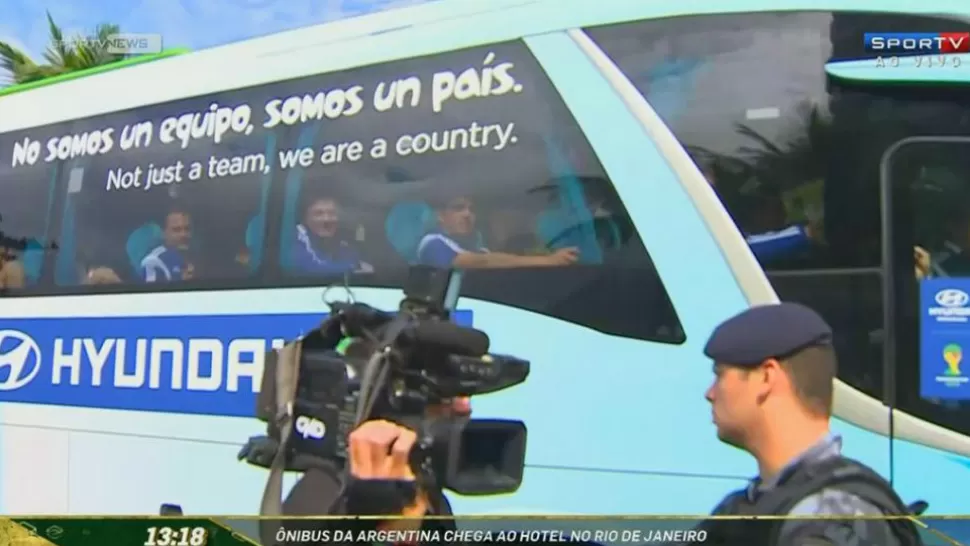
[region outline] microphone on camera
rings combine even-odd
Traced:
[[[463,327],[447,321],[422,321],[406,332],[407,339],[414,344],[432,346],[438,350],[447,353],[462,356],[478,357],[486,354],[489,350],[490,340],[486,333],[479,330],[467,327]]]

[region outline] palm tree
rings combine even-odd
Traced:
[[[809,181],[824,178],[827,161],[832,152],[833,140],[838,136],[831,117],[818,104],[804,103],[796,107],[797,113],[795,117],[801,122],[798,126],[790,128],[790,136],[776,141],[765,136],[749,126],[742,124],[736,126],[737,132],[751,141],[752,145],[742,146],[737,155],[758,177],[764,187],[784,191]]]
[[[26,53],[7,43],[0,41],[0,66],[8,72],[7,83],[14,84],[31,82],[66,73],[73,72],[111,63],[124,59],[125,55],[109,53],[107,49],[107,38],[120,32],[119,26],[104,24],[96,27],[94,33],[86,37],[77,37],[73,39],[65,39],[62,29],[56,24],[48,11],[47,16],[51,42],[43,56],[46,63],[40,64],[31,59]]]

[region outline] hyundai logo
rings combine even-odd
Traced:
[[[936,303],[942,307],[950,308],[966,306],[970,300],[970,295],[961,290],[955,289],[945,289],[938,292],[935,296]]]
[[[37,343],[29,336],[17,330],[1,330],[0,335],[0,391],[10,391],[18,389],[30,383],[40,371],[41,361],[41,354]]]

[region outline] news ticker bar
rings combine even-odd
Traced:
[[[253,518],[150,517],[72,518],[35,517],[25,518],[0,519],[0,546],[260,546],[259,525],[268,525],[276,540],[289,545],[341,543],[372,546],[409,541],[431,544],[571,544],[630,545],[675,542],[703,545],[709,537],[693,529],[701,520],[694,518],[573,518],[521,517],[455,518],[457,531],[424,532],[416,535],[409,531],[373,531],[364,524],[366,520],[354,518],[300,518],[261,521]],[[920,518],[918,522],[926,546],[970,545],[970,518]],[[760,523],[768,525],[784,518],[759,518]]]

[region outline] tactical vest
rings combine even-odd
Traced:
[[[834,489],[855,495],[877,507],[885,514],[891,516],[910,515],[911,512],[885,479],[865,465],[848,458],[837,456],[818,461],[800,464],[786,473],[775,488],[758,494],[754,500],[750,500],[746,490],[740,490],[730,494],[714,511],[713,516],[731,516],[786,515],[802,500],[825,489]],[[726,520],[710,519],[701,524],[700,528],[708,532],[706,543],[724,546],[739,546],[754,545],[777,546],[784,520]],[[909,519],[887,520],[900,546],[923,546],[916,525]]]

